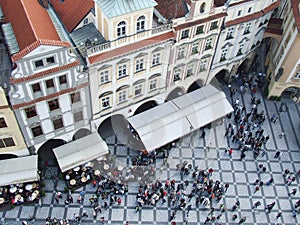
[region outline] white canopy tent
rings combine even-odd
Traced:
[[[152,151],[183,136],[212,122],[225,116],[233,111],[233,108],[227,100],[225,94],[211,85],[209,85],[189,93],[172,100],[156,107],[134,116],[128,119],[129,122],[139,135],[139,136],[147,151]]]
[[[107,145],[97,132],[89,135],[69,143],[53,149],[55,155],[62,172],[64,172],[68,170],[88,162],[94,159],[102,156],[108,153],[109,150]]]
[[[38,169],[38,156],[36,155],[30,155],[32,156],[27,156],[23,157],[4,160],[0,160],[0,186],[4,186],[6,185],[23,183],[27,182],[31,182],[39,180]]]

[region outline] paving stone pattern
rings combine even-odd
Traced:
[[[218,208],[220,204],[225,204],[227,209],[222,218],[213,224],[235,224],[244,216],[248,217],[244,224],[252,225],[275,224],[276,216],[280,210],[284,215],[278,220],[279,224],[291,225],[300,224],[299,214],[295,219],[292,215],[291,209],[300,196],[299,183],[299,177],[291,185],[287,185],[282,174],[286,168],[295,173],[300,169],[299,132],[300,121],[299,104],[295,104],[289,100],[281,100],[289,106],[286,112],[279,112],[280,102],[274,102],[261,98],[262,102],[258,107],[258,111],[264,110],[267,116],[271,117],[274,112],[281,115],[275,124],[267,119],[263,124],[264,134],[270,134],[270,140],[266,143],[267,153],[264,157],[260,156],[255,160],[252,153],[248,152],[244,160],[240,160],[240,153],[236,149],[238,144],[232,144],[230,139],[224,137],[226,126],[229,122],[233,123],[233,119],[227,119],[210,129],[206,129],[205,139],[199,139],[200,131],[196,131],[190,135],[180,139],[176,146],[171,150],[168,164],[161,172],[162,159],[158,158],[156,162],[156,178],[160,178],[163,182],[167,179],[175,179],[178,183],[182,180],[187,180],[176,169],[176,165],[186,160],[194,166],[198,165],[200,169],[213,168],[214,172],[212,176],[213,181],[218,180],[222,183],[229,183],[229,188],[224,197],[218,204],[214,200],[211,206]],[[81,225],[100,224],[99,217],[105,216],[105,224],[122,225],[128,220],[129,224],[158,225],[165,225],[170,224],[169,219],[173,208],[170,202],[163,204],[159,201],[155,207],[144,206],[140,212],[135,213],[136,195],[139,183],[129,183],[129,193],[123,196],[121,205],[114,205],[105,210],[94,220],[92,214],[93,208],[88,199],[93,195],[95,190],[91,184],[75,191],[73,195],[75,201],[81,190],[86,192],[84,200],[81,204],[75,203],[65,207],[63,200],[57,205],[55,201],[55,191],[61,191],[65,200],[67,194],[63,192],[66,184],[58,178],[59,168],[51,167],[47,172],[49,173],[45,179],[46,185],[46,195],[43,199],[43,206],[36,205],[15,207],[12,211],[0,212],[1,224],[8,225],[21,224],[21,221],[26,220],[33,215],[37,219],[29,224],[44,224],[47,216],[73,220],[74,213],[81,215],[84,210],[90,215],[81,221]],[[125,164],[130,165],[130,157],[137,155],[135,151],[128,149],[117,141],[116,137],[111,137],[106,140],[112,154],[116,156],[117,160]],[[204,223],[209,211],[202,207],[196,208],[194,198],[188,220],[190,225],[199,225]],[[250,101],[251,97],[250,93],[241,94],[237,93],[233,98],[229,97],[228,87],[223,86],[223,90],[227,95],[229,100],[233,105],[237,97],[246,107],[248,112],[251,108]],[[275,182],[269,186],[263,185],[262,189],[255,193],[253,183],[257,178],[267,182],[272,176]],[[237,220],[233,223],[231,208],[238,199],[241,205],[236,212],[238,216]],[[181,225],[186,217],[186,211],[177,211],[175,222]],[[277,203],[271,213],[266,214],[264,210],[265,206],[273,201]],[[266,166],[267,171],[261,174],[257,174],[257,167],[261,162]],[[235,148],[231,159],[225,153],[225,149],[229,146]],[[274,154],[278,149],[283,151],[282,157],[278,159],[274,158]],[[259,200],[263,204],[256,209],[252,209],[253,204]],[[294,188],[298,190],[295,196],[289,196],[289,192]],[[280,139],[279,135],[283,130],[286,134]],[[187,192],[188,194],[192,185],[189,185]],[[259,92],[256,97],[261,97]],[[188,179],[192,182],[191,175]]]

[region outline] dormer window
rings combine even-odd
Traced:
[[[126,36],[126,23],[125,21],[121,21],[117,26],[117,37],[120,38]]]
[[[200,13],[204,13],[206,4],[205,3],[205,2],[201,4],[200,9]]]
[[[137,20],[137,32],[140,32],[145,30],[145,16],[140,16]]]

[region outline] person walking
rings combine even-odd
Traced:
[[[289,196],[294,195],[297,193],[297,189],[295,188],[293,188],[291,192],[290,191]]]
[[[267,180],[266,186],[267,184],[268,186],[273,183],[274,179],[273,181],[273,178],[270,178],[268,182]]]
[[[256,202],[255,202],[252,208],[253,209],[254,209],[260,206],[262,204],[260,203],[262,202],[258,201]]]
[[[245,216],[241,218],[239,222],[239,224],[243,224],[246,220],[246,216]]]
[[[275,202],[271,202],[273,203],[268,204],[266,208],[265,209],[267,213],[270,213],[274,206],[275,206]]]

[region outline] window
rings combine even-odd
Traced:
[[[56,99],[48,101],[49,110],[52,111],[58,109],[59,107],[58,99]]]
[[[101,104],[103,109],[110,107],[110,97],[108,96],[104,97],[101,99]]]
[[[142,84],[137,84],[139,85],[134,86],[134,96],[137,96],[142,94]]]
[[[252,7],[249,7],[248,9],[248,13],[250,13],[252,11]]]
[[[208,50],[212,48],[212,38],[208,38],[207,40],[206,38],[205,46],[205,50]]]
[[[228,50],[227,48],[226,48],[222,50],[220,61],[222,61],[226,60],[226,58]]]
[[[150,92],[151,90],[155,90],[157,87],[157,79],[152,79],[154,80],[150,80],[150,84],[149,88]]]
[[[88,17],[87,19],[86,17],[83,21],[83,25],[87,25],[89,21]]]
[[[226,40],[231,39],[233,38],[234,28],[229,28],[226,36]]]
[[[185,57],[185,47],[183,46],[181,47],[179,47],[178,52],[177,59],[181,59]]]
[[[34,97],[41,97],[42,94],[40,84],[38,83],[31,85]]]
[[[218,21],[215,21],[211,23],[210,30],[213,30],[218,28]]]
[[[144,64],[144,59],[137,59],[136,62],[136,72],[143,70]]]
[[[15,144],[13,138],[2,138],[4,139],[0,139],[0,148],[11,147],[11,146],[15,146]]]
[[[201,25],[197,27],[196,30],[196,35],[201,34],[204,32],[204,27],[205,26]]]
[[[153,55],[152,62],[152,66],[155,66],[160,64],[160,53],[154,53]]]
[[[181,78],[181,70],[182,69],[178,68],[174,70],[174,76],[173,80],[174,82],[180,80]]]
[[[80,102],[81,101],[80,92],[75,92],[77,93],[73,93],[69,96],[71,97],[71,102],[73,103]]]
[[[300,79],[300,68],[299,68],[294,78],[295,79]]]
[[[0,128],[6,128],[7,126],[6,122],[4,118],[0,118]]]
[[[63,76],[59,76],[59,83],[61,87],[62,88],[66,88],[68,86],[67,77],[66,75],[61,75]]]
[[[239,9],[237,16],[241,16],[242,11],[240,10]]]
[[[121,21],[117,26],[117,37],[120,38],[126,36],[126,23],[125,21]]]
[[[46,58],[47,65],[54,64],[55,62],[54,56]]]
[[[127,65],[125,64],[121,65],[118,67],[118,79],[119,79],[123,77],[127,76]]]
[[[31,106],[33,107],[29,107],[25,109],[25,111],[27,118],[31,118],[37,116],[37,112],[36,111],[35,106]]]
[[[203,60],[200,62],[200,66],[199,71],[201,72],[206,71],[207,64],[207,60],[205,60],[207,59]]]
[[[62,118],[58,118],[56,119],[55,119],[51,122],[53,122],[53,126],[55,130],[62,128],[64,125],[63,126],[63,122]]]
[[[187,29],[185,30],[183,30],[181,34],[181,39],[183,39],[188,38],[189,34],[189,30]]]
[[[103,84],[110,82],[109,81],[109,71],[107,70],[100,72],[100,83]]]
[[[187,70],[186,77],[192,76],[194,73],[194,65],[192,64],[193,65],[188,65]]]
[[[140,32],[145,30],[145,16],[140,16],[137,21],[137,32]]]
[[[45,66],[44,65],[43,60],[38,60],[34,62],[36,68],[40,68]]]
[[[200,7],[200,13],[204,13],[206,4],[204,3],[202,3]]]
[[[199,49],[199,44],[197,43],[193,43],[192,45],[192,49],[191,54],[194,55],[192,54],[197,54],[199,52],[198,47]]]
[[[34,137],[35,137],[43,135],[43,133],[42,129],[40,125],[38,125],[36,126],[31,128],[32,133]]]
[[[237,56],[239,56],[243,54],[243,51],[244,45],[242,42],[239,46],[238,53],[237,51]]]
[[[127,90],[121,90],[123,91],[119,91],[118,96],[118,102],[120,103],[126,101],[127,97]]]
[[[245,27],[244,34],[249,34],[250,33],[251,23],[247,23]]]
[[[48,94],[49,93],[54,93],[55,91],[54,80],[52,79],[47,80],[45,81]]]
[[[81,111],[77,111],[79,112],[75,112],[73,115],[74,119],[74,122],[78,122],[83,120],[83,112]]]

